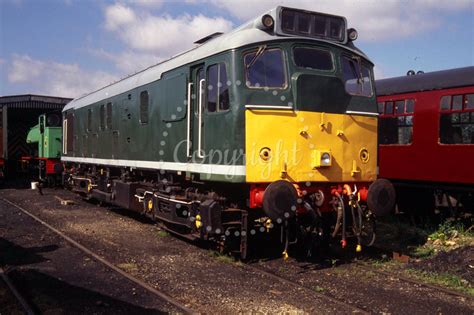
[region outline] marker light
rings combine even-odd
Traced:
[[[327,166],[331,165],[331,155],[328,153],[326,152],[321,155],[321,165],[323,166]]]
[[[354,28],[350,28],[350,30],[349,28],[347,32],[348,34],[348,39],[351,41],[355,41],[358,37],[358,33]]]
[[[265,28],[269,29],[273,28],[274,24],[274,20],[271,15],[266,14],[262,16],[262,23]]]

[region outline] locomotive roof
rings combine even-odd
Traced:
[[[376,80],[376,91],[378,96],[390,95],[406,93],[452,88],[474,85],[474,66],[469,67],[459,68],[412,75]]]
[[[349,50],[358,55],[370,61],[367,56],[354,46],[352,42],[340,43],[327,40],[293,35],[280,35],[269,33],[258,28],[258,24],[264,14],[262,14],[257,19],[253,20],[230,32],[211,39],[202,44],[162,62],[145,69],[135,74],[120,80],[91,93],[73,100],[65,107],[63,111],[88,105],[108,98],[128,91],[138,86],[144,85],[160,79],[162,74],[168,71],[203,58],[229,50],[252,44],[289,39],[299,39],[330,44]],[[278,7],[266,13],[273,17],[276,22],[277,13],[283,7]]]

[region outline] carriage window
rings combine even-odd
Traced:
[[[394,102],[390,101],[385,103],[380,103],[379,108],[382,108],[380,119],[380,134],[379,138],[380,144],[400,144],[404,145],[411,144],[413,139],[413,115],[415,103],[414,99],[408,99],[404,100],[399,100],[395,101],[395,111],[393,111]],[[385,113],[383,110],[385,104]]]
[[[246,54],[244,58],[244,62],[246,70],[246,83],[248,87],[257,88],[286,88],[286,78],[283,59],[283,52],[279,49],[275,49],[265,50],[264,46],[261,46],[258,51]]]
[[[218,63],[220,64],[215,64],[208,67],[207,76],[207,108],[208,112],[224,111],[228,110],[230,106],[229,95],[229,87],[227,83],[227,77],[226,68],[224,63]]]
[[[443,96],[440,102],[440,107],[441,111],[440,115],[439,134],[439,142],[442,144],[474,144],[474,94],[467,94],[465,95]]]
[[[408,113],[413,113],[414,111],[414,107],[415,101],[412,99],[407,99],[405,105],[405,112]]]
[[[110,101],[106,106],[106,128],[108,129],[112,129],[112,104]]]
[[[451,102],[451,96],[447,95],[449,96],[444,96],[441,98],[440,105],[440,109],[443,110],[450,110]]]
[[[384,112],[384,102],[378,102],[378,112],[379,114],[383,114]]]
[[[100,130],[104,130],[105,128],[105,105],[101,104],[103,105],[100,105]]]
[[[452,104],[452,110],[462,110],[463,104],[463,96],[461,95],[456,95],[453,97]]]
[[[147,124],[148,122],[148,113],[149,99],[149,95],[147,91],[142,91],[140,94],[140,123],[143,124]]]
[[[92,129],[92,109],[88,109],[87,118],[87,131],[91,131]]]
[[[405,101],[403,100],[399,101],[396,101],[395,104],[395,113],[398,114],[403,114],[405,110]]]
[[[371,77],[369,68],[361,64],[359,58],[342,57],[343,74],[343,78],[345,83],[345,88],[347,93],[353,95],[369,97],[373,96],[372,88]]]
[[[333,62],[331,52],[313,48],[305,48],[299,47],[293,49],[294,61],[297,66],[300,67],[319,70],[333,70]]]
[[[474,109],[474,94],[468,94],[467,96],[466,94],[465,103],[465,109]]]

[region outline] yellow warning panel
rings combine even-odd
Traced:
[[[246,109],[246,182],[257,183],[271,182],[281,179],[286,179],[293,182],[343,182],[372,181],[376,179],[377,156],[377,118],[357,115],[320,113],[286,110]]]

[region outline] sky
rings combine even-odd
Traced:
[[[182,51],[193,47],[193,42],[214,32],[227,32],[277,6],[281,5],[346,16],[349,26],[358,29],[359,37],[355,44],[368,55],[375,65],[375,79],[404,75],[410,69],[427,72],[474,65],[474,0],[311,0],[278,1],[274,0],[121,0],[117,1],[95,0],[0,0],[0,95],[37,94],[67,97],[77,97],[166,59]]]

